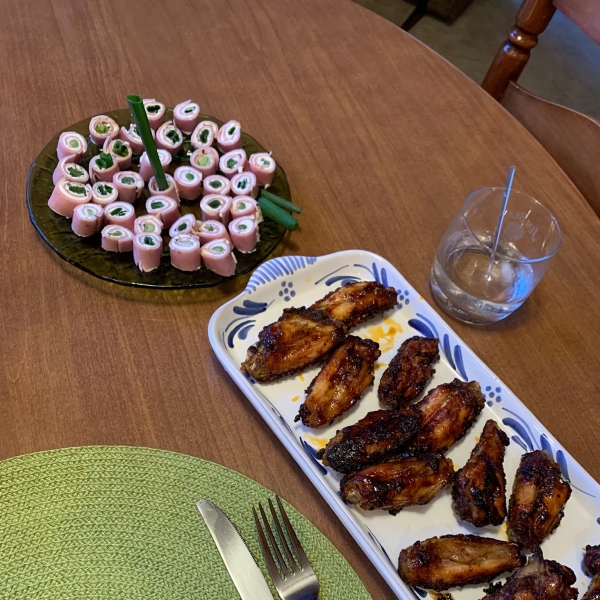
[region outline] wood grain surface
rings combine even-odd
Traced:
[[[490,96],[436,54],[388,22],[347,0],[224,0],[140,1],[134,5],[118,1],[4,0],[0,30],[0,61],[2,72],[0,166],[3,187],[0,202],[0,458],[53,448],[93,444],[141,445],[178,451],[215,461],[242,472],[286,498],[334,542],[376,599],[393,598],[392,592],[216,360],[207,340],[207,323],[215,308],[244,289],[246,278],[209,291],[162,292],[133,290],[97,280],[65,264],[48,249],[29,223],[24,194],[28,166],[57,130],[88,116],[124,106],[127,92],[155,97],[172,106],[188,97],[200,102],[203,111],[224,119],[237,118],[285,167],[295,201],[304,207],[300,230],[286,238],[281,253],[317,255],[358,247],[384,255],[432,303],[427,281],[437,243],[465,197],[476,188],[504,183],[509,164],[517,165],[515,188],[537,197],[555,213],[564,231],[563,247],[531,298],[508,320],[480,329],[452,321],[451,325],[593,476],[600,477],[599,355],[596,346],[600,333],[600,222],[566,176],[527,131]]]

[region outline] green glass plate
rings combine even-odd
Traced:
[[[54,187],[52,176],[58,161],[56,150],[59,136],[64,131],[76,131],[88,139],[88,149],[80,164],[87,169],[90,159],[99,153],[101,148],[89,140],[89,117],[57,133],[39,154],[30,168],[27,183],[26,197],[31,221],[43,240],[63,259],[93,276],[119,284],[130,286],[167,289],[172,289],[213,287],[252,271],[269,256],[281,241],[286,231],[284,227],[267,218],[259,226],[260,240],[253,252],[244,254],[234,250],[237,261],[237,268],[233,277],[223,277],[203,267],[196,272],[183,272],[171,266],[168,250],[168,230],[164,233],[165,249],[159,269],[144,274],[134,265],[132,253],[107,252],[102,249],[100,232],[88,238],[81,238],[71,231],[71,220],[56,214],[48,206],[48,200]],[[291,200],[290,189],[283,169],[278,165],[269,190],[281,197]],[[180,152],[172,161],[167,171],[172,174],[179,165],[189,165],[189,157],[194,149],[187,139]],[[249,156],[254,153],[267,151],[255,139],[246,133],[242,133],[243,147]],[[126,128],[132,120],[128,108],[104,113]],[[200,220],[201,214],[198,200],[191,202],[182,200],[180,210],[182,214],[193,213]],[[137,216],[146,214],[145,205],[149,193],[147,187],[134,205]],[[201,115],[200,120],[212,120],[220,126],[224,122],[207,115]],[[172,109],[167,109],[166,120],[172,120]],[[138,157],[134,157],[133,170],[138,170]]]

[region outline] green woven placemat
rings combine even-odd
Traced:
[[[0,462],[0,600],[225,600],[239,598],[195,504],[198,499],[206,498],[219,505],[235,524],[264,573],[266,569],[259,547],[251,507],[274,496],[270,491],[235,471],[195,457],[147,448],[94,446],[58,450],[25,455]],[[322,534],[299,513],[286,503],[290,519],[320,580],[321,588],[320,600],[334,599],[353,600],[370,599],[369,594],[347,562]],[[268,578],[275,599],[277,594]]]

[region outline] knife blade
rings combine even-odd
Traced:
[[[243,540],[229,519],[216,505],[205,499],[200,499],[196,505],[208,528],[232,580],[242,600],[273,600],[273,596],[263,575]]]

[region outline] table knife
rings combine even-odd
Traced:
[[[198,501],[196,505],[210,532],[233,582],[242,600],[273,600],[272,594],[262,573],[241,537],[226,515],[215,505],[209,501],[203,499]]]

